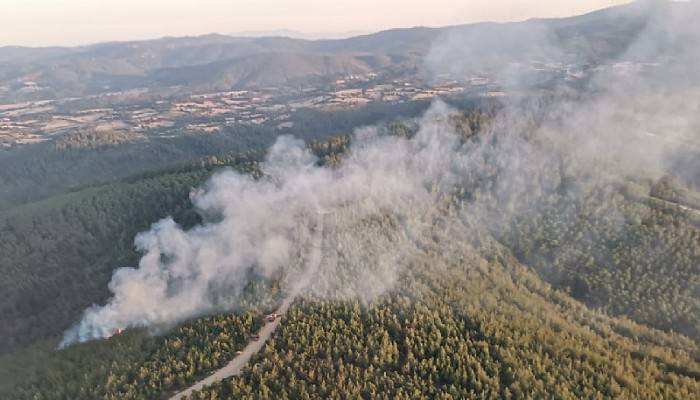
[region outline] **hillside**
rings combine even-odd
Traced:
[[[383,59],[382,66],[422,71],[427,56],[428,74],[450,72],[449,64],[454,57],[470,57],[475,65],[486,68],[493,63],[528,63],[534,60],[564,63],[597,64],[614,61],[632,45],[652,14],[661,11],[677,15],[693,12],[692,6],[677,2],[641,1],[576,17],[560,19],[543,19],[501,24],[485,23],[439,28],[418,28],[397,29],[345,39],[311,41],[278,37],[239,38],[222,35],[162,39],[136,42],[108,43],[72,48],[0,48],[0,85],[9,88],[4,101],[87,95],[145,87],[159,87],[171,85],[236,88],[250,86],[293,84],[322,77],[328,80],[354,73],[384,71],[361,57]],[[443,54],[442,49],[459,43],[456,54]],[[664,32],[657,32],[661,41]]]
[[[490,261],[475,255],[460,262],[447,258],[436,264],[435,256],[419,265],[422,285],[401,294],[393,295],[372,306],[351,302],[328,303],[312,299],[300,300],[285,317],[274,341],[253,361],[259,367],[249,369],[243,376],[210,389],[192,398],[236,398],[335,397],[351,393],[359,398],[507,398],[558,396],[562,398],[692,398],[700,394],[697,349],[680,337],[664,335],[626,321],[611,319],[590,311],[543,284],[504,252]],[[137,333],[116,337],[109,341],[78,346],[53,356],[35,385],[22,389],[16,399],[28,398],[37,393],[44,399],[63,398],[159,398],[205,371],[222,363],[221,357],[240,347],[242,342],[228,339],[249,326],[227,316],[195,321],[166,336],[147,342]],[[94,358],[96,351],[105,358]]]
[[[372,304],[310,297],[299,299],[284,317],[278,333],[242,376],[207,389],[192,398],[297,398],[338,397],[350,393],[358,398],[516,398],[556,396],[560,398],[695,398],[700,392],[700,362],[696,343],[680,335],[663,333],[624,319],[610,318],[572,299],[566,292],[551,288],[485,232],[476,234],[468,227],[455,222],[428,233],[416,248],[417,259],[393,291]],[[39,364],[29,378],[13,392],[13,398],[137,399],[142,398],[162,398],[226,362],[245,342],[245,333],[253,331],[260,314],[224,314],[192,321],[162,337],[148,338],[138,329],[100,342],[81,344],[36,360]],[[337,250],[334,231],[324,238],[325,257],[352,260],[353,254]],[[358,224],[372,226],[377,223],[366,219]],[[471,236],[475,246],[460,239]]]
[[[426,286],[418,288],[414,280],[403,292],[371,306],[354,303],[324,303],[312,298],[300,302],[288,314],[275,341],[253,361],[258,363],[242,377],[226,381],[191,397],[195,399],[217,398],[228,399],[262,396],[269,398],[337,398],[349,394],[358,398],[445,398],[515,399],[522,398],[692,398],[700,394],[697,358],[679,359],[666,352],[674,339],[661,336],[624,321],[612,320],[590,312],[560,292],[553,291],[512,260],[505,251],[489,261],[477,257],[459,262],[447,257],[439,263],[434,254],[423,264],[415,265],[423,276],[418,280]],[[441,278],[430,275],[438,268]],[[438,252],[444,252],[444,243],[440,243]]]
[[[372,70],[370,64],[364,60],[353,56],[304,54],[296,53],[274,53],[270,52],[237,58],[204,65],[160,70],[152,77],[158,85],[194,85],[203,87],[207,90],[234,88],[261,87],[284,85],[296,82],[308,82],[328,80],[333,77],[366,74]]]
[[[483,213],[473,204],[465,206],[458,193],[444,204],[446,216],[414,240],[406,257],[415,258],[394,289],[371,304],[332,298],[360,283],[347,273],[320,297],[308,296],[294,304],[270,346],[255,361],[261,367],[212,390],[225,397],[298,395],[327,396],[347,389],[366,399],[379,391],[401,397],[502,397],[569,393],[573,398],[617,396],[636,398],[672,397],[689,399],[699,392],[697,293],[698,230],[679,209],[662,207],[614,188],[613,193],[601,192],[576,205],[554,192],[540,210],[507,226],[483,227],[477,217]],[[138,256],[130,246],[134,234],[164,215],[171,215],[186,228],[202,221],[192,208],[188,191],[208,178],[212,169],[227,164],[258,176],[259,163],[246,157],[214,160],[205,168],[197,166],[83,191],[4,213],[4,275],[3,325],[11,340],[0,365],[10,378],[3,391],[15,387],[13,398],[62,398],[135,398],[164,396],[225,363],[244,342],[221,339],[248,327],[224,315],[187,322],[182,328],[152,339],[138,329],[105,341],[78,345],[59,352],[47,352],[84,306],[105,301],[105,285],[115,267],[134,263]],[[389,214],[382,219],[361,219],[329,229],[324,239],[324,257],[352,269],[362,264],[351,246],[346,252],[342,245],[372,237],[366,248],[403,239],[375,235],[398,224]],[[326,164],[333,165],[345,156],[349,138],[337,137],[311,145]],[[455,121],[465,138],[473,137],[491,117],[468,111]],[[655,189],[654,195],[689,204],[693,195],[668,183]],[[395,123],[388,125],[390,135],[415,136],[415,125]],[[319,368],[328,369],[348,378],[330,382]],[[352,208],[335,210],[339,222],[353,215]],[[617,228],[619,211],[629,214],[625,228]],[[501,211],[509,206],[492,199],[483,200]],[[617,200],[604,207],[598,202],[612,195]],[[650,259],[647,249],[653,240],[656,256]],[[263,294],[276,286],[274,281],[262,286]],[[17,357],[34,360],[18,367]],[[539,180],[555,179],[545,170]],[[533,374],[517,373],[527,364]],[[110,355],[96,360],[94,353]],[[620,319],[589,309],[587,305]]]

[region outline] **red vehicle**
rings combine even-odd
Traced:
[[[252,335],[251,338],[252,341],[258,341],[260,339],[259,335]]]

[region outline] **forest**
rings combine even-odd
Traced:
[[[669,178],[640,193],[626,184],[597,187],[574,199],[558,189],[545,192],[531,204],[519,203],[530,211],[512,220],[496,219],[489,226],[467,215],[494,215],[475,211],[468,189],[451,194],[447,207],[465,218],[464,235],[450,236],[450,229],[435,232],[422,246],[422,252],[395,289],[372,304],[354,300],[331,301],[307,296],[294,303],[274,336],[241,377],[227,380],[192,396],[196,399],[231,398],[454,398],[562,398],[686,399],[700,397],[700,230],[692,212],[678,206],[696,207],[696,192]],[[261,316],[274,307],[275,282],[260,282],[250,306],[230,313],[206,316],[160,332],[129,330],[108,340],[81,344],[53,352],[62,332],[75,322],[84,308],[104,301],[112,270],[138,261],[132,238],[157,220],[170,214],[186,228],[201,221],[188,196],[218,169],[228,167],[259,177],[260,151],[222,153],[157,172],[146,172],[111,183],[95,185],[0,212],[0,254],[1,337],[7,338],[0,346],[0,397],[15,399],[120,399],[165,398],[229,361],[262,322]],[[339,164],[353,137],[341,134],[307,141],[322,164]],[[493,109],[466,110],[452,121],[464,140],[474,140],[493,115]],[[499,210],[513,208],[509,201],[485,190],[477,206]],[[385,124],[387,135],[412,136],[416,131],[412,121],[398,120]],[[532,179],[563,181],[554,167]]]

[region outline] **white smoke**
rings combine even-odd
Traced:
[[[684,86],[676,77],[684,73],[699,82],[694,62],[698,57],[697,41],[686,39],[672,50],[674,59],[689,62],[684,66],[666,64],[677,76],[665,77],[661,71],[621,74],[612,65],[600,69],[585,97],[568,92],[526,97],[525,101],[508,102],[494,120],[473,138],[462,137],[450,121],[455,111],[437,101],[420,120],[418,132],[409,138],[386,135],[381,129],[367,128],[356,132],[351,148],[337,167],[319,166],[316,157],[298,140],[285,136],[278,139],[262,165],[264,176],[259,180],[229,170],[215,175],[193,199],[207,222],[186,232],[171,219],[162,220],[136,238],[136,245],[144,254],[137,268],[117,269],[109,285],[112,296],[106,305],[86,309],[81,321],[65,335],[64,344],[110,336],[116,329],[167,325],[211,312],[235,309],[245,286],[252,275],[280,280],[287,294],[307,293],[326,298],[349,297],[371,300],[391,289],[420,250],[420,242],[440,229],[440,222],[456,217],[445,210],[445,200],[458,193],[465,220],[496,233],[512,219],[526,215],[551,192],[564,191],[567,196],[585,196],[592,189],[630,180],[647,184],[674,170],[677,155],[690,150],[698,152],[700,95],[695,85]],[[657,46],[655,31],[679,24],[679,20],[653,19],[624,56],[639,62]],[[683,30],[690,38],[698,38],[696,27]],[[472,70],[472,66],[450,65],[450,70]],[[442,47],[432,55],[454,54]],[[546,55],[559,54],[547,48]],[[453,35],[451,43],[460,43]]]
[[[302,141],[284,135],[272,146],[262,168],[265,175],[260,180],[232,171],[222,172],[213,177],[194,198],[194,204],[210,222],[186,231],[169,218],[154,224],[151,230],[136,236],[136,246],[144,254],[137,268],[122,268],[115,272],[109,286],[113,296],[106,305],[92,307],[86,311],[80,323],[66,334],[64,344],[110,336],[116,329],[172,323],[209,312],[233,309],[250,274],[271,278],[283,277],[286,290],[308,292],[324,296],[359,296],[370,299],[381,294],[394,283],[406,262],[408,237],[420,235],[440,190],[450,187],[454,177],[458,140],[444,117],[452,113],[443,103],[436,103],[422,120],[420,132],[411,139],[381,135],[375,128],[359,131],[351,152],[338,168],[321,167]],[[317,229],[323,229],[323,259],[303,287],[296,287],[309,266],[306,260]],[[394,220],[391,230],[372,221]]]

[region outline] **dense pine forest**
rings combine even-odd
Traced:
[[[637,182],[595,188],[574,199],[554,189],[533,200],[520,199],[529,212],[485,225],[480,219],[511,206],[512,199],[490,198],[486,189],[475,204],[467,187],[449,194],[444,204],[451,214],[465,216],[464,223],[442,227],[420,244],[417,257],[395,289],[374,302],[320,299],[309,295],[294,302],[277,332],[241,377],[228,380],[191,396],[195,399],[234,398],[310,399],[315,398],[491,398],[495,399],[560,398],[690,399],[700,397],[700,230],[696,213],[697,195],[692,189],[669,177],[641,191]],[[202,220],[190,201],[190,193],[223,167],[260,177],[261,151],[221,153],[168,170],[147,173],[66,193],[0,212],[0,273],[0,319],[0,399],[125,399],[164,398],[228,362],[261,324],[264,313],[274,308],[275,282],[251,283],[251,303],[231,313],[209,316],[157,331],[131,330],[103,341],[84,343],[53,352],[62,332],[74,323],[86,307],[106,301],[108,283],[115,268],[138,263],[133,237],[159,219],[171,214],[181,226],[193,226]],[[322,164],[339,164],[353,139],[347,134],[306,141]],[[493,108],[465,111],[451,121],[464,140],[474,140],[493,115]],[[383,128],[388,135],[411,136],[417,129],[413,121],[388,122]],[[554,168],[532,179],[562,181]],[[486,185],[466,178],[465,185]]]

